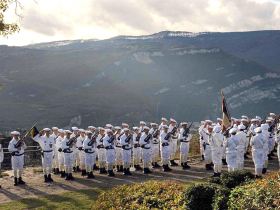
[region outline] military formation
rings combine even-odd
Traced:
[[[74,180],[73,172],[79,172],[88,179],[95,178],[94,174],[94,170],[99,170],[99,174],[107,174],[111,177],[115,176],[115,172],[121,172],[125,175],[132,175],[131,168],[137,171],[140,170],[145,174],[153,173],[150,169],[150,164],[154,168],[162,167],[164,172],[170,172],[173,166],[179,166],[175,159],[176,152],[180,146],[180,164],[183,169],[191,169],[187,162],[189,150],[189,143],[192,139],[190,132],[191,124],[184,122],[178,124],[176,120],[172,119],[168,122],[167,118],[162,118],[160,125],[151,122],[149,128],[144,121],[141,121],[139,127],[131,127],[123,122],[121,127],[108,124],[104,127],[100,127],[88,126],[87,130],[75,127],[70,130],[65,130],[54,127],[51,129],[45,128],[32,138],[41,146],[42,156],[42,165],[44,177],[44,182],[53,182],[52,174],[56,174],[67,180]],[[200,144],[201,157],[205,162],[205,166],[206,170],[214,170],[212,177],[220,177],[222,166],[223,164],[228,166],[228,171],[244,170],[244,159],[246,159],[250,147],[255,167],[255,175],[258,177],[266,172],[268,165],[268,160],[272,159],[273,153],[276,143],[280,145],[279,127],[274,113],[270,113],[270,117],[264,120],[257,116],[253,119],[249,120],[248,116],[243,116],[239,119],[232,118],[230,128],[223,129],[222,119],[218,118],[216,124],[210,120],[202,121],[198,131]],[[14,172],[14,186],[25,184],[22,178],[24,161],[24,151],[26,148],[26,144],[20,137],[20,133],[16,131],[11,132],[13,137],[9,144],[8,150],[11,154],[12,168]],[[3,160],[3,150],[0,144],[0,160]],[[280,152],[278,147],[278,156],[280,160]],[[159,164],[159,156],[161,159],[161,167]],[[98,167],[96,162],[98,159]]]

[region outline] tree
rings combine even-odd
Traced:
[[[0,0],[0,36],[2,36],[7,37],[7,36],[12,34],[16,32],[19,32],[20,29],[17,23],[7,23],[4,18],[4,12],[13,4],[15,4],[15,12],[17,16],[22,17],[16,12],[18,11],[18,7],[21,8],[23,7],[19,1],[20,0]]]

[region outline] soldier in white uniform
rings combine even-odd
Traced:
[[[103,141],[103,144],[106,150],[106,157],[108,172],[108,176],[115,176],[114,172],[113,171],[113,167],[115,159],[115,152],[114,148],[115,142],[114,144],[115,138],[113,134],[113,131],[109,129],[106,129],[106,134]]]
[[[205,122],[203,121],[201,121],[201,125],[198,130],[199,136],[200,148],[201,160],[203,161],[205,159],[204,156],[203,139],[202,131],[204,128],[204,126]]]
[[[53,167],[52,165],[53,170],[53,174],[58,174],[60,173],[59,170],[58,157],[58,153],[56,148],[54,151]],[[56,141],[59,136],[58,129],[57,127],[52,127],[53,134],[52,132],[51,137],[55,138],[54,139],[54,144],[56,144]]]
[[[61,148],[62,142],[64,139],[66,133],[63,129],[59,129],[59,136],[56,141],[56,148],[58,155],[58,160],[60,175],[61,178],[64,178],[66,175],[64,164],[64,153]]]
[[[79,155],[78,149],[76,145],[74,145],[73,148],[74,163],[73,166],[73,172],[77,172],[75,171],[79,172],[80,171],[79,164],[80,164]],[[72,133],[70,137],[71,138],[76,138],[76,140],[79,136],[78,131],[79,133],[79,129],[76,127],[72,127]]]
[[[77,139],[76,146],[78,150],[79,157],[81,169],[81,176],[86,176],[86,163],[85,163],[86,161],[84,149],[83,144],[86,137],[85,134],[86,131],[83,129],[79,129],[80,135]]]
[[[55,144],[54,137],[52,136],[50,136],[50,130],[49,128],[45,128],[38,133],[33,139],[35,141],[40,145],[42,152],[42,161],[44,177],[44,182],[53,182],[53,179],[51,178],[51,174],[53,162],[53,160],[55,153]]]
[[[141,166],[140,168],[141,151],[140,141],[141,135],[140,128],[136,127],[133,127],[134,131],[133,138],[133,158],[134,168],[137,170],[142,170]]]
[[[151,144],[152,138],[150,134],[149,133],[150,128],[146,126],[143,129],[143,133],[140,139],[140,143],[142,150],[142,156],[144,168],[143,172],[144,174],[148,174],[151,173],[150,168],[149,170],[149,165],[151,154]]]
[[[247,128],[243,125],[239,125],[238,128],[239,131],[238,131],[236,135],[239,141],[239,143],[237,147],[237,170],[243,170],[244,164],[244,155],[247,142],[247,138],[246,140],[247,134],[243,131]]]
[[[214,177],[220,177],[222,166],[223,147],[223,134],[221,134],[222,127],[219,125],[215,126],[215,129],[213,129],[213,131],[214,134],[212,139],[211,137],[209,143],[211,147],[212,158],[214,165],[214,175],[211,176]]]
[[[142,121],[140,121],[140,129],[142,134],[144,131],[144,127],[146,126],[146,122]]]
[[[212,121],[207,120],[205,124],[203,129],[201,130],[201,134],[203,139],[203,143],[204,153],[205,160],[206,166],[205,164],[206,170],[213,170],[213,168],[211,166],[212,159],[211,152],[211,147],[209,143],[213,136],[213,132]]]
[[[86,134],[87,136],[83,143],[83,146],[85,154],[85,160],[87,176],[87,179],[95,178],[93,174],[93,166],[95,163],[95,155],[94,157],[95,149],[95,140],[96,139],[92,138],[92,134],[93,135],[91,131],[86,131]]]
[[[228,166],[228,171],[231,172],[236,170],[237,168],[237,146],[239,145],[239,141],[237,135],[236,137],[237,129],[235,128],[231,128],[233,129],[230,129],[229,133],[231,136],[231,137],[227,139],[224,143],[224,149],[226,152],[226,159]]]
[[[277,129],[277,136],[276,140],[277,146],[277,152],[279,164],[279,168],[280,166],[280,124]]]
[[[124,133],[121,129],[121,127],[117,126],[115,128],[116,132],[115,135],[116,139],[115,144],[116,142],[115,147],[115,152],[116,156],[115,154],[116,170],[118,172],[122,172],[124,171],[122,161],[123,157],[121,156],[123,155],[122,151],[122,147],[120,142],[120,138],[124,135]]]
[[[162,118],[161,120],[161,124],[159,125],[159,129],[161,133],[163,131],[163,127],[161,126],[166,125],[168,126],[168,120],[166,118]]]
[[[124,170],[124,175],[132,175],[130,171],[131,154],[131,149],[132,149],[131,145],[132,141],[132,136],[129,132],[129,129],[127,128],[125,128],[123,129],[124,135],[122,135],[120,139],[120,143],[122,147],[122,154]]]
[[[269,134],[268,145],[268,150],[269,148],[268,156],[268,160],[273,160],[272,156],[276,156],[273,153],[274,144],[275,134],[274,126],[273,122],[274,121],[270,118],[269,117],[267,121],[266,119],[266,123],[269,125],[269,129],[268,129],[270,136]]]
[[[74,158],[73,152],[76,141],[76,136],[70,137],[72,133],[70,130],[65,130],[66,134],[65,133],[65,137],[62,142],[61,148],[64,153],[64,161],[65,169],[66,173],[65,180],[74,180],[74,178],[72,174],[73,170]]]
[[[24,158],[24,150],[26,149],[26,145],[24,141],[19,138],[20,133],[16,131],[11,132],[11,133],[13,136],[12,140],[9,143],[8,149],[11,154],[12,170],[13,168],[14,174],[14,186],[16,186],[19,184],[25,184],[25,183],[22,179],[23,170]]]
[[[189,129],[187,127],[187,123],[185,122],[183,122],[181,123],[182,127],[180,131],[179,139],[181,143],[180,150],[180,159],[181,165],[183,169],[189,169],[190,167],[187,163],[187,159],[189,151],[189,143],[192,138],[192,136],[189,132]]]
[[[257,134],[251,139],[250,144],[251,148],[252,146],[252,153],[253,159],[255,166],[255,174],[256,178],[259,178],[262,172],[263,164],[263,151],[264,139],[263,135],[260,135],[262,131],[262,128],[260,127],[258,127],[253,131]]]
[[[177,149],[178,137],[178,130],[176,126],[177,121],[171,118],[170,121],[169,130],[167,131],[171,134],[170,149],[170,160],[171,166],[178,166],[178,165],[175,161],[175,157]]]
[[[159,164],[158,166],[157,160],[158,162],[159,148],[159,138],[160,130],[158,129],[157,128],[158,125],[155,123],[151,123],[151,128],[149,132],[152,136],[152,145],[151,149],[152,149],[151,159],[153,168],[157,168],[161,166]]]
[[[268,132],[269,126],[268,124],[263,124],[261,125],[262,131],[261,135],[263,135],[264,139],[263,150],[264,154],[263,155],[264,161],[263,165],[264,164],[262,172],[262,174],[265,174],[267,170],[268,164],[268,157],[269,149],[268,144],[270,133]]]
[[[170,128],[166,125],[162,125],[162,131],[160,135],[161,153],[162,162],[163,166],[164,172],[172,171],[171,167],[170,169],[169,167],[170,151],[170,147],[169,143],[170,143],[171,136],[168,132],[168,128]]]
[[[96,128],[97,127],[92,126],[88,126],[89,131],[91,131],[93,135],[94,135]],[[94,154],[95,161],[98,157],[98,150],[96,150]],[[96,161],[95,164],[93,166],[93,170],[99,170],[99,168],[96,164]]]
[[[106,166],[106,152],[105,148],[103,144],[103,140],[105,136],[105,129],[101,127],[98,127],[99,133],[99,134],[96,139],[96,145],[98,152],[99,169],[99,174],[106,174],[107,172],[105,168]]]
[[[1,174],[1,163],[3,162],[4,158],[4,154],[2,145],[0,143],[0,176]],[[0,187],[1,189],[1,184]]]
[[[250,134],[249,130],[248,119],[243,118],[242,120],[241,118],[241,124],[246,127],[245,128],[243,131],[246,135],[246,143],[243,145],[245,145],[244,152],[244,159],[248,159],[247,154],[249,154],[248,149],[250,142]],[[246,117],[245,115],[244,117]]]

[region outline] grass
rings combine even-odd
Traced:
[[[39,172],[43,172],[43,169],[41,168],[34,168],[33,171],[34,173]]]
[[[66,210],[73,209],[91,209],[98,197],[98,195],[105,189],[97,188],[90,188],[92,189],[87,189],[68,192],[66,192],[56,195],[51,195],[43,197],[23,199],[18,201],[14,201],[6,203],[0,204],[0,209],[2,210],[19,209],[41,209],[39,210],[48,209],[68,209]]]
[[[2,170],[0,177],[1,178],[5,176],[9,176],[9,174],[3,171]]]

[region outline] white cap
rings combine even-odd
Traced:
[[[78,131],[79,129],[76,127],[72,127],[73,132],[74,131]]]
[[[109,129],[104,130],[108,133],[109,131],[109,133],[113,133],[114,132],[110,129]]]
[[[241,118],[249,119],[248,118],[248,117],[244,115],[242,115]]]
[[[58,132],[61,133],[65,134],[66,133],[63,129],[59,129]]]
[[[239,125],[238,128],[239,130],[243,130],[247,128],[243,125]]]
[[[261,120],[261,117],[257,116],[256,115],[256,119]]]
[[[167,122],[169,121],[165,118],[161,118],[161,121],[165,121]]]
[[[208,126],[208,128],[213,129],[213,126]]]
[[[241,122],[241,119],[236,119],[235,121],[237,122]]]
[[[270,126],[267,124],[262,124],[261,127],[263,130],[268,130]]]
[[[119,126],[116,126],[115,129],[116,130],[120,130],[123,129]]]
[[[147,125],[146,124],[144,121],[140,121],[140,125],[141,124]]]
[[[248,122],[248,120],[246,119],[241,119],[241,122]]]
[[[177,123],[177,121],[175,119],[171,118],[170,117],[170,122]]]
[[[256,122],[258,120],[254,118],[254,119],[251,120],[251,122]]]
[[[155,123],[150,123],[151,126],[157,126],[159,124]]]
[[[217,121],[222,121],[222,119],[221,118],[217,118]]]
[[[265,121],[268,123],[270,123],[273,122],[269,119]]]
[[[56,127],[52,127],[52,130],[58,130],[58,128]]]
[[[276,116],[276,114],[274,113],[270,113],[270,117],[272,114],[272,116]]]
[[[49,130],[51,129],[47,128],[42,129],[47,132],[47,131],[51,131]]]
[[[140,130],[140,128],[138,127],[133,127],[134,130]]]
[[[231,120],[236,120],[236,118],[232,117],[231,116]]]
[[[169,127],[166,125],[162,125],[162,128],[164,128],[168,129]]]
[[[122,126],[126,126],[128,127],[130,126],[126,123],[122,123]]]
[[[233,128],[228,131],[230,132],[228,133],[233,134],[237,132],[237,129],[235,128]]]
[[[204,125],[205,123],[205,121],[201,121],[201,124]]]
[[[102,127],[98,127],[99,130],[101,130],[105,131],[106,130]]]
[[[187,122],[182,122],[181,125],[187,125]]]
[[[73,133],[69,130],[65,130],[65,133],[71,134]]]
[[[218,126],[215,127],[214,131],[215,133],[219,133],[222,129],[222,127],[218,125]]]
[[[88,134],[92,134],[92,132],[88,130],[84,132],[87,134],[88,136]]]
[[[113,126],[110,124],[106,124],[106,127],[112,128]]]
[[[205,120],[206,123],[214,123],[210,120]]]
[[[129,131],[129,129],[128,128],[124,128],[123,131],[126,132],[124,131]]]
[[[88,129],[96,129],[96,127],[94,126],[88,126]]]
[[[260,127],[258,127],[253,130],[257,133],[258,133],[262,132],[262,128]]]
[[[79,131],[85,133],[83,132],[87,132],[83,129],[79,129]]]
[[[17,131],[12,131],[11,134],[14,135],[19,135],[21,134]]]
[[[277,129],[280,130],[280,124]]]
[[[213,127],[217,125],[218,124],[214,123],[212,125]]]
[[[150,130],[151,129],[147,126],[143,126],[145,127],[142,129],[146,130]]]

